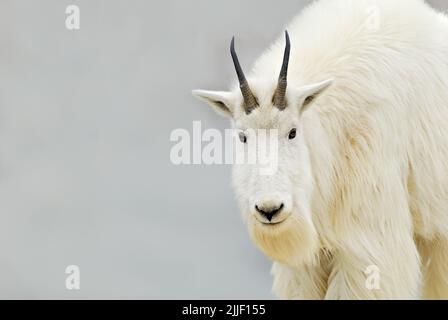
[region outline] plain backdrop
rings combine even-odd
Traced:
[[[174,166],[170,160],[170,133],[177,128],[192,130],[192,120],[201,120],[203,128],[227,129],[230,123],[190,96],[192,88],[225,89],[235,76],[228,50],[231,35],[237,35],[240,60],[247,70],[258,55],[283,31],[285,26],[309,1],[289,0],[228,0],[224,1],[194,0],[147,1],[143,0],[1,0],[0,5],[0,298],[253,298],[275,298],[271,293],[270,262],[252,245],[233,198],[229,166]],[[65,8],[71,4],[79,5],[82,27],[76,32],[65,28]],[[69,265],[79,265],[81,272],[81,290],[67,291],[65,268]],[[448,8],[447,1],[431,1],[441,8]]]

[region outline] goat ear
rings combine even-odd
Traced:
[[[299,110],[301,114],[307,110],[311,106],[321,93],[325,91],[333,82],[333,79],[327,79],[327,80],[317,83],[309,85],[304,86],[297,89],[297,94],[299,105]]]
[[[193,90],[192,93],[194,96],[210,105],[218,114],[228,117],[232,117],[232,106],[233,96],[231,92],[217,91]]]

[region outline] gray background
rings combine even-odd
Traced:
[[[227,52],[231,35],[238,35],[240,60],[246,67],[281,33],[285,24],[309,1],[237,0],[218,1],[202,0],[151,1],[71,0],[0,0],[0,298],[271,298],[270,262],[252,246],[235,204],[230,186],[230,166],[173,166],[170,161],[170,132],[177,128],[192,129],[192,120],[202,120],[203,128],[228,128],[228,122],[191,97],[191,88],[225,89],[235,75]],[[65,267],[71,263],[81,267],[81,291],[68,291],[65,287]],[[65,7],[70,4],[79,5],[81,12],[81,30],[72,32],[65,28]],[[431,2],[445,8],[448,4],[441,0]]]

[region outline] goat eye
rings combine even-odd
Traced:
[[[247,141],[247,137],[243,134],[245,133],[240,132],[239,134],[239,138],[242,143],[246,143]]]
[[[294,139],[296,136],[296,130],[295,128],[293,129],[289,132],[289,136],[288,137],[290,140]]]

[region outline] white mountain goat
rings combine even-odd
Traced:
[[[433,9],[422,0],[320,0],[309,5],[287,28],[291,39],[281,37],[256,63],[247,79],[239,64],[232,41],[231,51],[240,84],[230,92],[196,90],[194,94],[231,119],[246,148],[254,141],[254,137],[244,133],[249,129],[278,129],[278,171],[273,175],[261,175],[256,165],[242,164],[234,165],[234,188],[253,242],[273,261],[274,291],[280,298],[321,299],[385,299],[448,298],[448,17]]]

